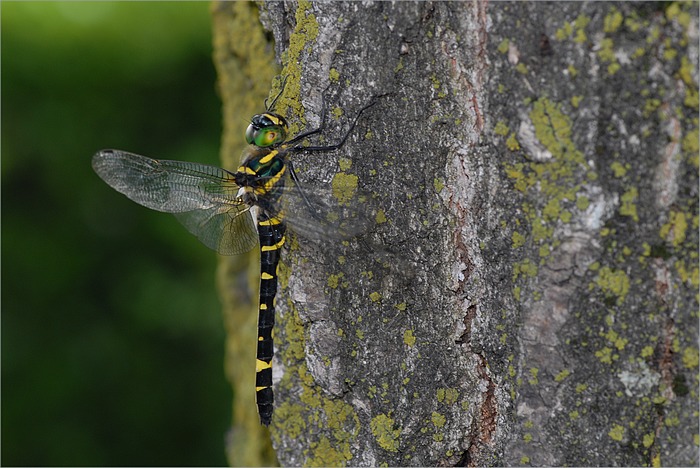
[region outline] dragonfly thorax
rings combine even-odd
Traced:
[[[254,145],[260,148],[265,148],[274,147],[284,142],[287,136],[288,127],[285,119],[277,114],[269,113],[257,114],[252,118],[251,122],[246,131],[246,140],[248,144]]]

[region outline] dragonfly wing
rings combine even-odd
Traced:
[[[285,183],[284,197],[279,200],[279,208],[287,225],[297,233],[310,240],[343,240],[359,235],[367,231],[374,224],[373,201],[368,195],[355,192],[352,201],[341,203],[329,190],[312,190],[295,184],[291,179]]]
[[[108,185],[137,203],[154,210],[175,214],[178,220],[207,246],[223,254],[238,254],[249,250],[256,245],[257,239],[256,229],[247,204],[238,195],[239,187],[235,182],[233,174],[218,167],[194,163],[153,159],[120,150],[103,150],[93,155],[92,164],[95,171]]]
[[[206,246],[224,255],[233,255],[243,253],[252,249],[258,243],[258,236],[252,216],[247,205],[239,205],[234,208],[230,207],[215,206],[205,210],[197,210],[175,213],[175,217]]]
[[[235,182],[232,174],[220,168],[201,164],[177,161],[157,160],[134,154],[117,150],[103,150],[93,156],[92,165],[97,174],[109,185],[132,200],[148,208],[163,212],[176,213],[201,209],[208,209],[215,205],[243,203],[237,198],[238,186]]]

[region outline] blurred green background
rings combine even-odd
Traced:
[[[147,210],[112,190],[93,173],[89,162],[94,151],[116,147],[152,157],[218,164],[221,118],[211,54],[211,26],[208,2],[1,2],[2,135],[2,465],[225,465],[224,439],[230,421],[231,395],[223,371],[224,333],[215,283],[216,256],[182,228],[172,216]]]

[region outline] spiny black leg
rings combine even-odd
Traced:
[[[305,138],[311,135],[321,132],[325,127],[325,120],[327,108],[325,104],[325,96],[322,95],[322,112],[320,120],[320,126],[315,129],[302,133],[296,136],[292,139],[286,142],[285,144],[291,146]]]
[[[311,215],[315,217],[318,221],[323,222],[323,220],[318,217],[318,215],[307,197],[306,193],[303,189],[294,168],[292,160],[287,160],[287,167],[289,171],[290,176],[308,208]]]
[[[357,122],[364,111],[375,104],[377,101],[373,101],[361,109],[360,110],[353,121],[350,127],[340,142],[333,145],[325,146],[303,146],[299,145],[291,147],[288,151],[291,152],[316,151],[332,151],[342,147],[353,130]],[[322,127],[311,132],[315,133],[319,132]],[[298,140],[298,136],[291,141],[292,142]],[[325,108],[324,113],[325,115]]]

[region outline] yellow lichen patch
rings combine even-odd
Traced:
[[[436,192],[439,193],[442,191],[445,186],[445,184],[444,179],[443,179],[439,177],[435,177],[433,181],[433,185]]]
[[[525,259],[521,262],[517,262],[514,266],[514,272],[513,279],[515,280],[521,275],[527,277],[533,277],[537,275],[538,267],[529,259]]]
[[[529,370],[531,376],[528,380],[529,385],[534,385],[538,384],[538,379],[539,369],[534,367]]]
[[[515,230],[512,234],[512,247],[514,248],[518,248],[524,245],[526,240],[525,236],[516,231]]]
[[[637,210],[636,201],[638,197],[638,191],[636,187],[632,187],[623,194],[620,198],[622,204],[619,211],[621,215],[626,216],[630,216],[635,221],[639,221]]]
[[[401,431],[400,429],[394,429],[394,420],[385,414],[380,414],[372,419],[370,422],[370,428],[379,446],[385,450],[392,452],[397,452],[400,443],[399,439]]]
[[[585,28],[588,24],[590,22],[590,18],[584,15],[585,14],[580,14],[574,22],[574,26],[576,34],[573,41],[579,44],[582,44],[587,41],[587,37],[585,32]]]
[[[669,217],[669,221],[660,228],[660,237],[665,240],[670,241],[674,247],[678,247],[685,241],[687,228],[688,228],[688,221],[685,213],[679,211],[671,210]]]
[[[329,275],[327,283],[330,288],[336,289],[339,285],[341,278],[345,275],[342,272],[336,275],[334,274]]]
[[[457,400],[459,396],[459,391],[455,388],[439,388],[436,393],[437,398],[439,403],[443,403],[449,405],[454,404]]]
[[[446,417],[443,415],[437,412],[432,412],[431,419],[432,424],[437,428],[443,428],[446,422]]]
[[[302,415],[304,408],[300,405],[293,405],[287,402],[283,402],[275,407],[275,416],[277,420],[284,421],[284,429],[286,434],[293,439],[297,438],[301,434],[306,431],[306,423]]]
[[[346,171],[350,169],[352,165],[352,160],[348,158],[340,158],[338,162],[340,170],[342,171]]]
[[[524,64],[526,63],[520,62],[515,68],[517,72],[518,72],[524,75],[528,74],[529,70],[528,71],[527,65]]]
[[[624,165],[617,161],[615,161],[610,164],[610,168],[612,169],[614,177],[619,178],[623,177],[626,173],[627,169]]]
[[[511,134],[507,140],[506,139],[506,144],[507,148],[511,151],[516,151],[520,149],[520,146],[515,135],[515,133],[511,133]]]
[[[615,55],[613,49],[613,40],[610,38],[603,38],[600,43],[600,48],[598,52],[598,56],[603,62],[610,63],[616,61]]]
[[[608,364],[612,364],[612,360],[616,360],[620,357],[613,353],[612,349],[608,347],[604,347],[594,353],[596,357],[600,360],[601,363]]]
[[[700,357],[699,352],[697,348],[692,347],[688,347],[684,349],[682,357],[682,362],[684,366],[689,369],[693,369],[699,367]]]
[[[505,136],[509,133],[509,129],[507,125],[504,121],[498,121],[494,129],[494,133],[500,136]]]
[[[555,38],[560,41],[562,41],[570,37],[573,32],[573,27],[572,23],[568,22],[565,22],[564,25],[555,32]]]
[[[331,82],[333,82],[337,83],[339,80],[340,75],[337,69],[333,68],[331,68],[329,72],[329,78]]]
[[[338,444],[329,442],[331,441],[325,436],[321,436],[318,442],[312,442],[310,447],[312,455],[307,459],[305,465],[313,467],[338,466],[344,466],[352,457],[348,446],[346,451],[344,452],[337,450]]]
[[[588,197],[583,195],[578,195],[576,198],[576,203],[575,201],[576,206],[579,210],[584,211],[589,207],[590,203],[590,201]]]
[[[613,7],[609,13],[605,16],[604,21],[604,33],[612,33],[616,31],[622,23],[624,18],[617,8]]]
[[[403,337],[404,343],[410,347],[414,346],[416,339],[414,335],[413,336],[413,331],[409,329],[404,332]]]
[[[625,433],[625,429],[622,425],[615,424],[608,433],[608,434],[613,440],[618,441],[622,441],[623,438]]]
[[[347,204],[351,201],[355,194],[357,189],[359,180],[357,176],[353,174],[349,174],[342,172],[338,172],[333,178],[331,184],[334,197],[337,199],[338,203],[342,205]]]
[[[617,297],[617,303],[621,305],[629,291],[630,283],[629,278],[625,272],[621,270],[614,270],[606,266],[601,268],[598,275],[595,279],[595,283],[607,294]]]

